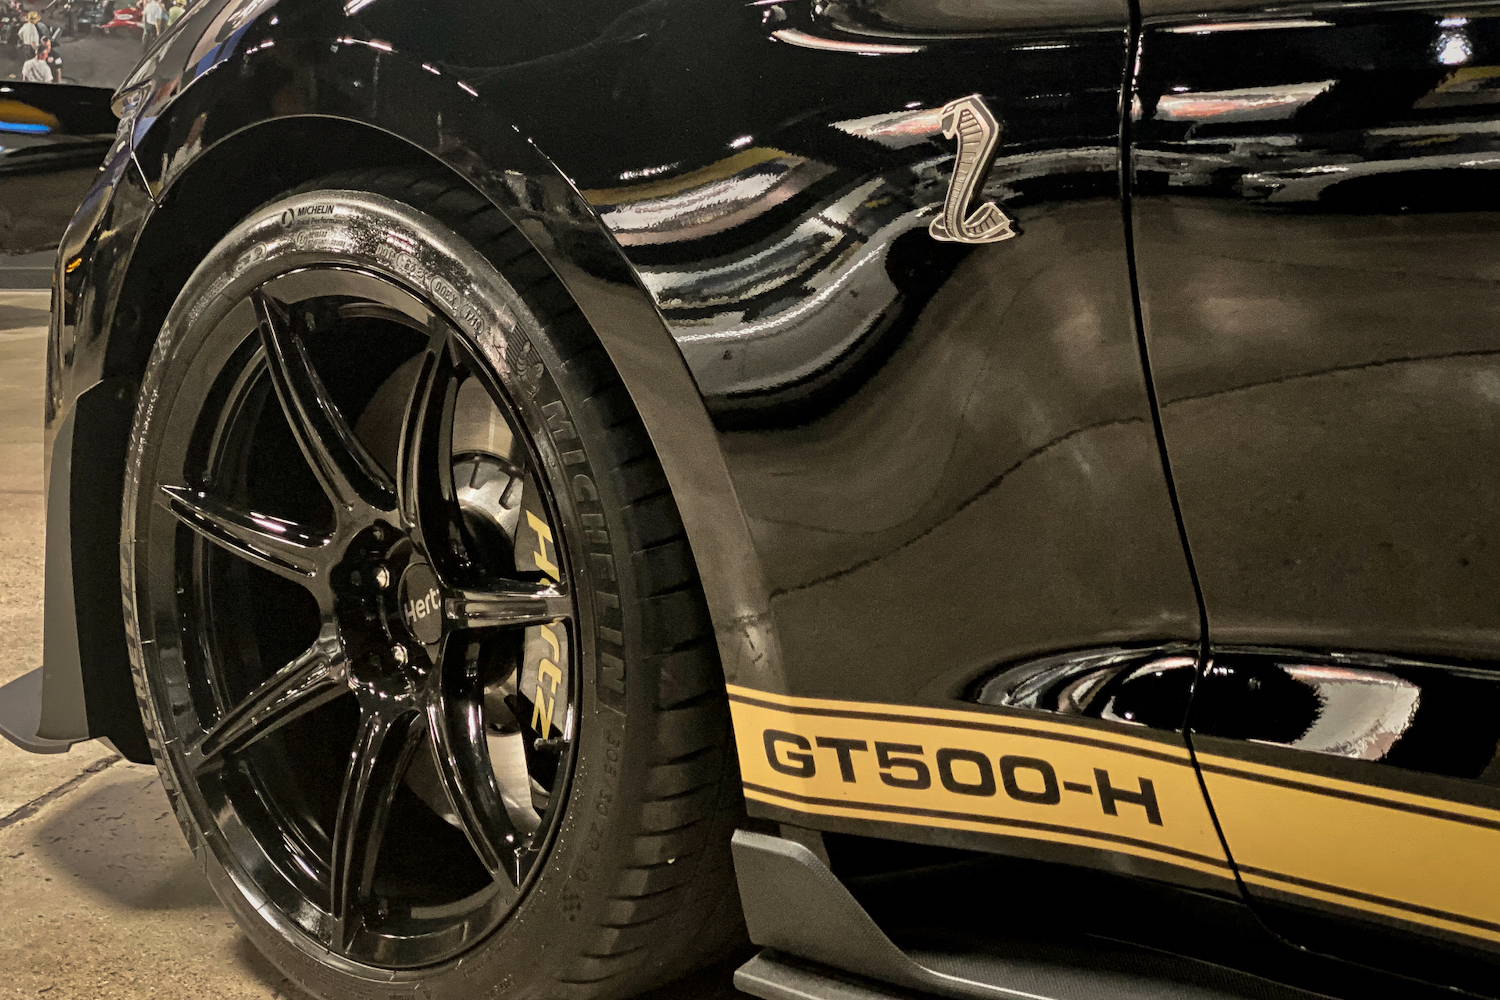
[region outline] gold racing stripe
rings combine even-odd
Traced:
[[[1492,809],[1214,755],[1199,754],[1204,780],[1233,857],[1246,883],[1493,942],[1500,942],[1500,812]]]
[[[803,813],[1017,836],[1126,853],[1228,878],[1231,870],[1206,809],[1186,746],[1054,720],[959,710],[783,696],[730,685],[730,700],[746,798]],[[1199,754],[1203,778],[1244,882],[1257,886],[1500,944],[1500,810],[1220,756]]]
[[[788,697],[730,685],[729,694],[746,798],[804,813],[1006,835],[1125,853],[1224,878],[1233,877],[1185,746],[1055,721],[991,713]]]

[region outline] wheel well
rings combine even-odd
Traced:
[[[279,119],[246,128],[222,140],[192,163],[153,211],[138,242],[120,290],[102,374],[138,378],[172,303],[196,266],[225,234],[257,207],[306,182],[340,170],[409,165],[430,165],[452,171],[425,151],[385,131],[344,119],[308,116]],[[234,177],[234,184],[221,184],[223,177]]]
[[[81,417],[79,439],[91,443],[73,450],[70,492],[75,501],[69,517],[78,648],[89,653],[79,658],[90,735],[106,737],[131,761],[152,762],[131,686],[118,573],[121,490],[136,390],[150,351],[177,295],[205,254],[247,214],[283,192],[335,171],[401,165],[442,166],[422,150],[386,132],[343,119],[291,117],[248,128],[216,144],[189,167],[148,219],[119,290],[101,380],[74,403]],[[233,185],[220,184],[221,177],[235,177]],[[246,162],[258,165],[255,171],[243,170]]]
[[[331,116],[292,116],[250,126],[216,143],[186,168],[148,218],[116,297],[102,374],[133,404],[100,431],[114,430],[119,447],[75,450],[75,478],[83,477],[114,506],[71,518],[79,636],[96,627],[113,638],[93,644],[82,666],[86,692],[95,690],[98,674],[110,672],[108,652],[126,650],[118,577],[113,566],[92,575],[76,564],[78,551],[119,552],[120,491],[125,469],[125,446],[136,389],[166,315],[197,264],[235,225],[258,207],[307,182],[339,171],[421,165],[445,172],[473,185],[461,172],[400,137],[370,125]],[[605,345],[643,419],[675,493],[691,500],[680,504],[715,622],[727,671],[734,675],[776,677],[781,663],[759,563],[711,422],[687,367],[643,289],[639,297],[617,294],[629,281],[625,263],[605,234],[582,225],[564,235],[579,237],[568,253],[584,257],[617,284],[582,272],[577,289],[559,273]],[[553,212],[560,206],[575,226],[590,217],[588,209],[559,177],[555,202],[544,185],[528,183],[522,206],[527,216],[538,213],[533,200]],[[145,742],[133,700],[105,698],[122,706],[106,730]],[[606,340],[600,327],[612,325],[616,335]]]

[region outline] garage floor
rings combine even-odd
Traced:
[[[60,756],[29,756],[0,738],[0,998],[44,997],[48,1000],[145,997],[300,1000],[306,997],[255,951],[218,902],[195,865],[152,769],[121,761],[104,745],[87,742]],[[43,541],[42,398],[49,292],[0,291],[0,551],[5,552],[0,588],[0,685],[38,666],[41,661]],[[729,986],[729,967],[710,971],[652,996],[654,1000],[727,1000],[744,997]]]

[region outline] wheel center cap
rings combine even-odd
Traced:
[[[442,600],[438,580],[430,565],[422,561],[413,561],[404,572],[398,584],[397,595],[401,617],[407,630],[419,643],[430,644],[437,642],[442,636]]]

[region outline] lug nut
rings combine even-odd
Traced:
[[[408,663],[408,653],[403,645],[398,644],[393,646],[392,653],[394,659],[397,665],[404,666]]]
[[[383,565],[379,565],[374,572],[374,579],[376,586],[380,589],[385,589],[389,587],[391,583],[391,574],[389,568]]]

